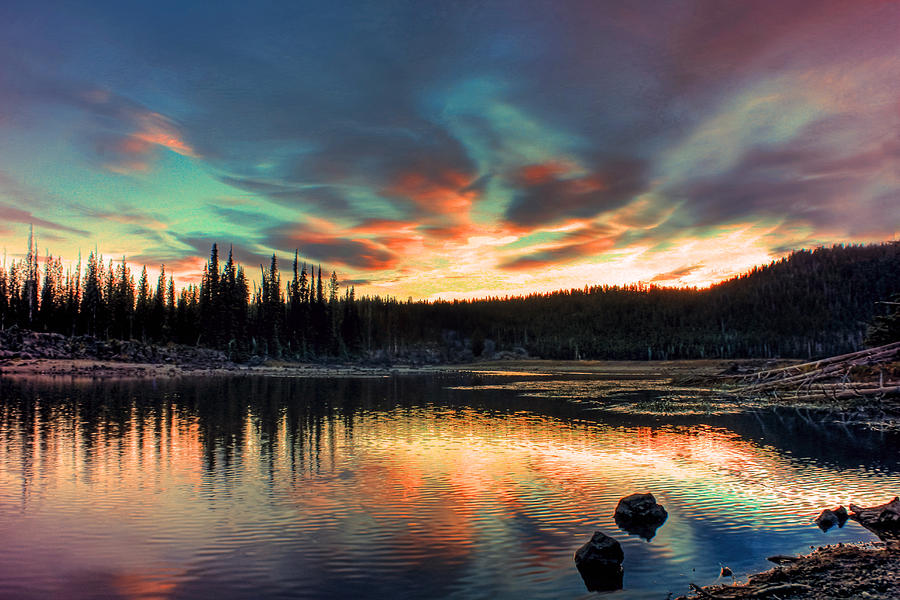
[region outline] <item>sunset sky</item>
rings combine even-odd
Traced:
[[[207,2],[5,2],[0,5],[0,242],[11,258],[23,254],[30,223],[42,249],[71,260],[96,248],[107,257],[174,270],[182,283],[194,278],[216,240],[252,270],[276,251],[286,269],[295,249],[364,293],[420,298],[484,296],[638,281],[675,285],[707,285],[799,248],[843,242],[886,241],[900,237],[900,1],[629,1]]]

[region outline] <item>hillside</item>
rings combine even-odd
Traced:
[[[522,346],[531,354],[547,358],[668,359],[726,357],[808,357],[846,353],[862,347],[867,324],[886,308],[875,303],[900,292],[900,246],[897,242],[863,246],[839,246],[794,252],[788,257],[704,290],[645,287],[598,287],[517,298],[444,303],[420,307],[424,314],[417,321],[478,339],[483,335],[501,346]]]

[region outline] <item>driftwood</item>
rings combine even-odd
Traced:
[[[782,400],[809,401],[842,401],[856,399],[877,400],[900,396],[900,381],[886,378],[884,365],[900,359],[900,341],[886,345],[806,363],[740,375],[724,375],[723,379],[733,382],[736,386],[733,391],[739,395],[771,394]],[[852,370],[859,367],[867,367],[879,371],[877,381],[851,381]]]
[[[900,348],[900,342],[895,342],[887,345],[823,359],[815,361],[747,374],[735,376],[736,379],[762,381],[776,379],[782,379],[786,377],[823,369],[836,363],[857,362],[864,365],[866,359],[882,359],[886,356],[896,356]]]
[[[770,585],[753,588],[745,585],[714,588],[710,591],[690,582],[689,587],[701,598],[720,600],[736,600],[764,598],[768,597],[781,593],[807,592],[813,589],[809,586],[804,584],[792,583]]]
[[[893,541],[900,540],[900,498],[896,497],[889,502],[878,506],[864,508],[850,503],[851,513],[849,517],[877,535],[882,541]]]

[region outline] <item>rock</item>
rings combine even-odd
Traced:
[[[590,540],[577,550],[574,557],[577,568],[584,581],[588,591],[609,591],[622,589],[623,569],[621,565],[624,558],[624,554],[619,542],[597,530]]]
[[[667,519],[667,512],[661,505],[657,503],[655,498],[651,493],[644,494],[636,493],[621,499],[616,508],[614,517],[617,525],[623,530],[631,534],[635,534],[650,541],[655,535],[657,530]]]
[[[845,524],[849,516],[847,510],[842,506],[840,506],[834,510],[826,509],[821,512],[815,520],[815,522],[823,532],[827,531],[836,525],[840,528]]]

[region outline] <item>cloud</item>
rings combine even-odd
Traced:
[[[478,195],[478,189],[471,186],[474,182],[471,175],[460,171],[448,170],[428,175],[411,170],[398,174],[382,195],[397,202],[406,201],[416,208],[416,212],[424,215],[447,214],[457,214],[467,212]]]
[[[650,283],[671,281],[678,280],[699,270],[705,267],[703,264],[696,264],[678,268],[667,272],[656,275],[650,279]]]
[[[499,268],[506,270],[518,271],[545,268],[568,262],[588,259],[595,260],[600,257],[606,252],[615,248],[621,237],[612,229],[602,226],[592,226],[580,228],[567,234],[556,242],[541,249],[510,258],[500,263]]]
[[[0,220],[42,227],[53,230],[57,232],[65,232],[81,236],[87,236],[90,234],[86,231],[37,217],[32,212],[9,206],[5,204],[0,204]]]
[[[236,208],[212,204],[208,207],[222,219],[232,224],[257,229],[275,226],[280,220],[260,209],[249,208],[247,209]]]
[[[878,199],[896,197],[900,192],[897,164],[900,159],[900,137],[895,131],[852,144],[848,150],[829,143],[829,134],[842,141],[841,131],[851,126],[856,132],[860,131],[860,123],[830,117],[813,122],[785,142],[746,149],[734,165],[726,171],[698,178],[689,178],[668,190],[669,195],[684,202],[672,221],[694,227],[707,227],[757,219],[803,224],[818,230],[851,233],[868,237],[890,237],[900,219],[900,207]],[[882,192],[873,193],[879,186]]]
[[[22,106],[38,106],[47,105],[76,111],[90,122],[90,129],[75,128],[76,142],[102,167],[118,173],[146,172],[155,160],[159,150],[164,149],[189,157],[197,156],[192,146],[186,139],[180,124],[170,117],[148,108],[142,104],[87,79],[82,81],[59,77],[54,78],[43,69],[36,69],[32,63],[17,61],[18,69],[13,71],[11,84],[3,93],[9,95],[12,102]],[[0,56],[7,56],[0,47]]]
[[[315,212],[324,213],[330,216],[337,216],[350,214],[351,205],[344,194],[339,188],[326,185],[303,185],[288,183],[281,181],[270,181],[247,177],[221,176],[220,180],[228,185],[269,199],[278,204],[306,212]]]
[[[268,244],[275,248],[286,249],[296,248],[304,258],[328,264],[339,265],[362,270],[380,270],[397,268],[402,257],[382,243],[364,238],[347,238],[337,234],[316,232],[307,225],[290,225],[275,228],[270,231],[266,238]]]
[[[504,215],[508,222],[519,227],[533,227],[539,225],[550,225],[566,219],[593,217],[601,213],[619,208],[630,201],[646,187],[644,172],[646,166],[641,160],[621,158],[606,161],[590,172],[583,174],[564,163],[546,163],[525,166],[514,175],[511,184],[515,190],[513,198]]]
[[[124,111],[122,122],[116,125],[116,129],[124,129],[128,133],[102,133],[95,136],[94,147],[97,158],[102,166],[113,172],[124,174],[148,171],[156,160],[160,149],[165,149],[185,156],[196,157],[194,151],[183,138],[174,122],[160,114],[135,107],[134,111]]]

